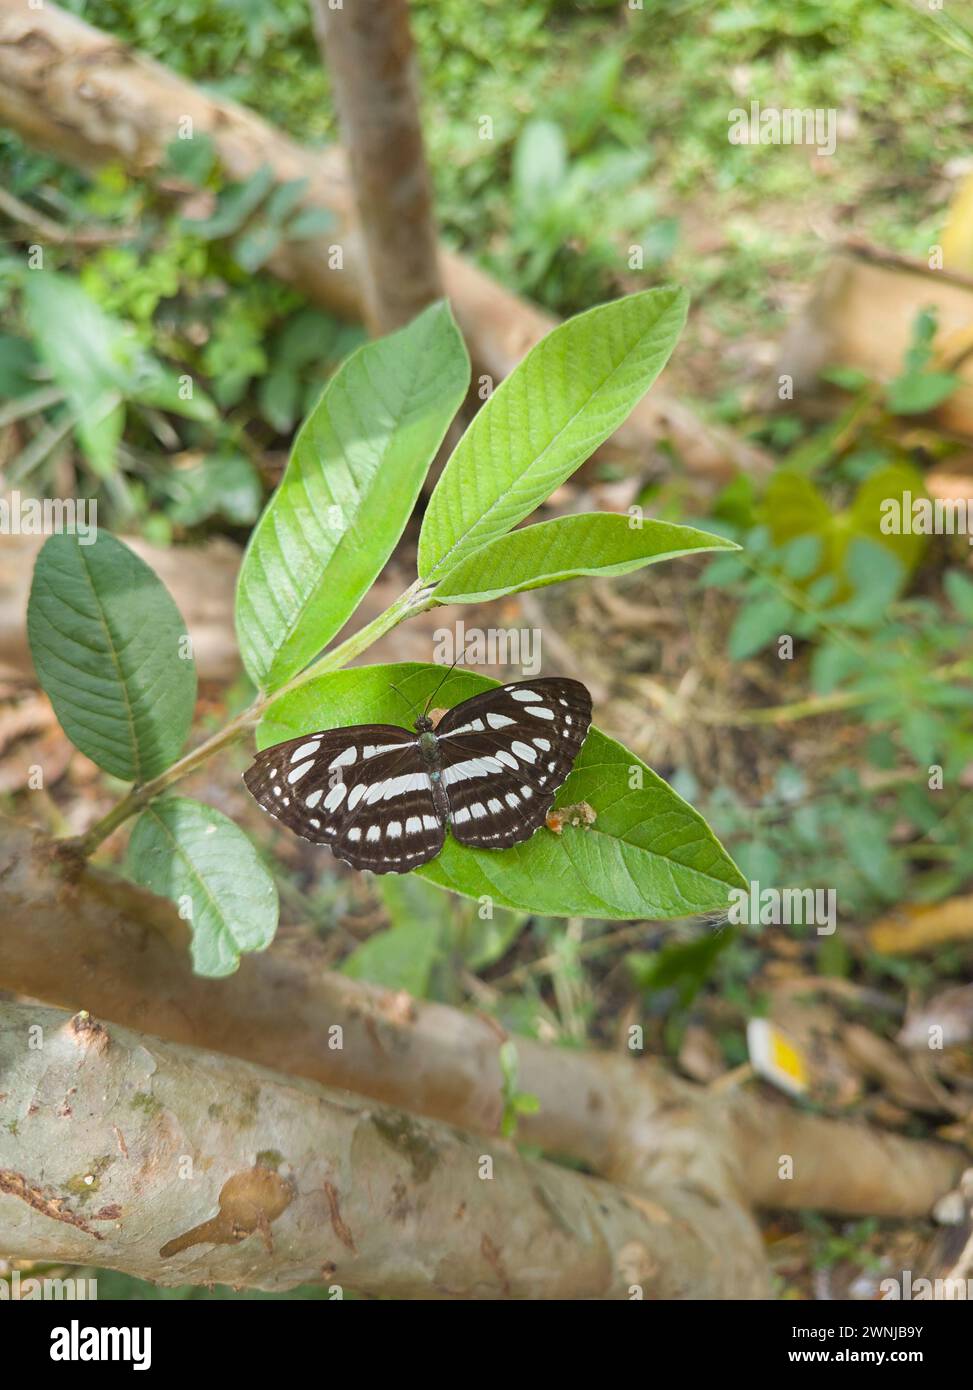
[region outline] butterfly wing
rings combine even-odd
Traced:
[[[452,833],[461,844],[477,848],[503,849],[526,840],[541,826],[587,735],[593,710],[590,694],[582,684],[570,679],[548,678],[506,685],[472,697],[450,710],[436,726]]]
[[[273,746],[260,752],[244,776],[245,783],[260,805],[298,835],[315,843],[327,844],[338,857],[355,867],[379,873],[406,872],[436,856],[443,846],[445,831],[434,802],[430,780],[420,752],[417,733],[392,725],[363,725],[305,735]]]

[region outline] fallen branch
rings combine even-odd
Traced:
[[[22,0],[0,0],[0,119],[25,139],[84,169],[119,160],[136,177],[159,181],[168,144],[177,136],[180,122],[191,121],[194,133],[211,137],[225,178],[242,181],[267,163],[279,181],[307,178],[304,206],[329,209],[337,219],[334,235],[287,242],[272,255],[267,268],[320,305],[347,318],[363,316],[361,235],[354,224],[351,191],[342,153],[336,148],[318,151],[303,147],[245,108],[207,93],[48,2],[40,10],[23,6]],[[441,247],[440,268],[446,291],[479,371],[499,382],[556,321],[550,315],[521,299],[464,259]],[[723,482],[737,469],[765,473],[771,466],[766,456],[721,427],[707,424],[657,384],[614,435],[610,449],[634,457],[643,468],[651,461],[661,440],[671,439],[685,467],[704,481]],[[342,266],[338,269],[330,252],[333,245],[342,247]],[[669,471],[669,461],[658,455],[657,471]]]
[[[186,927],[172,904],[90,865],[68,884],[46,841],[23,827],[0,820],[0,988],[111,1019],[178,1042],[216,1050],[352,1091],[483,1134],[497,1134],[502,1116],[502,1081],[498,1053],[507,1034],[488,1018],[362,984],[276,952],[244,957],[236,975],[215,981],[191,974]],[[655,1061],[592,1051],[559,1049],[518,1037],[519,1088],[538,1097],[539,1112],[522,1118],[518,1137],[553,1154],[580,1160],[607,1179],[641,1189],[688,1184],[718,1205],[728,1199],[758,1206],[905,1217],[925,1214],[954,1183],[965,1165],[963,1153],[938,1143],[907,1140],[860,1125],[810,1116],[749,1090],[713,1093],[678,1080]],[[780,1176],[783,1155],[793,1158],[793,1177]]]
[[[0,1247],[7,1256],[115,1268],[164,1284],[219,1282],[273,1290],[313,1281],[382,1297],[471,1298],[631,1298],[634,1285],[644,1298],[766,1296],[766,1275],[757,1231],[732,1204],[714,1207],[686,1186],[644,1199],[578,1173],[522,1157],[506,1140],[478,1141],[449,1127],[272,1073],[240,1060],[181,1047],[77,1015],[29,1005],[0,1005]]]

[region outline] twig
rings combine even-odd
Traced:
[[[135,235],[135,228],[118,228],[96,227],[74,229],[65,227],[18,198],[8,190],[0,187],[0,210],[16,223],[36,231],[44,240],[53,244],[66,245],[92,246],[122,242],[132,240]]]

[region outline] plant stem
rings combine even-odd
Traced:
[[[267,709],[282,697],[318,677],[341,668],[363,652],[380,637],[404,620],[429,606],[430,598],[421,581],[417,581],[381,614],[277,690],[260,696],[245,710],[216,733],[153,779],[132,788],[113,808],[82,835],[58,842],[59,853],[74,858],[87,858],[114,830],[142,809],[155,797],[201,766],[214,754],[228,746],[257,723]]]
[[[827,695],[815,696],[787,704],[750,709],[727,714],[694,711],[694,717],[704,723],[726,727],[735,727],[790,722],[859,706],[874,698],[874,693],[866,691],[837,691]],[[934,669],[930,675],[940,682],[960,677],[973,675],[973,662],[965,659]]]

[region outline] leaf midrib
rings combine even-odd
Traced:
[[[142,760],[138,740],[133,708],[130,699],[127,685],[120,661],[102,605],[85,557],[79,544],[77,550],[82,570],[90,588],[95,605],[98,620],[102,627],[111,657],[122,692],[125,711],[129,726],[133,765],[135,774],[134,781],[137,786],[142,781]]]

